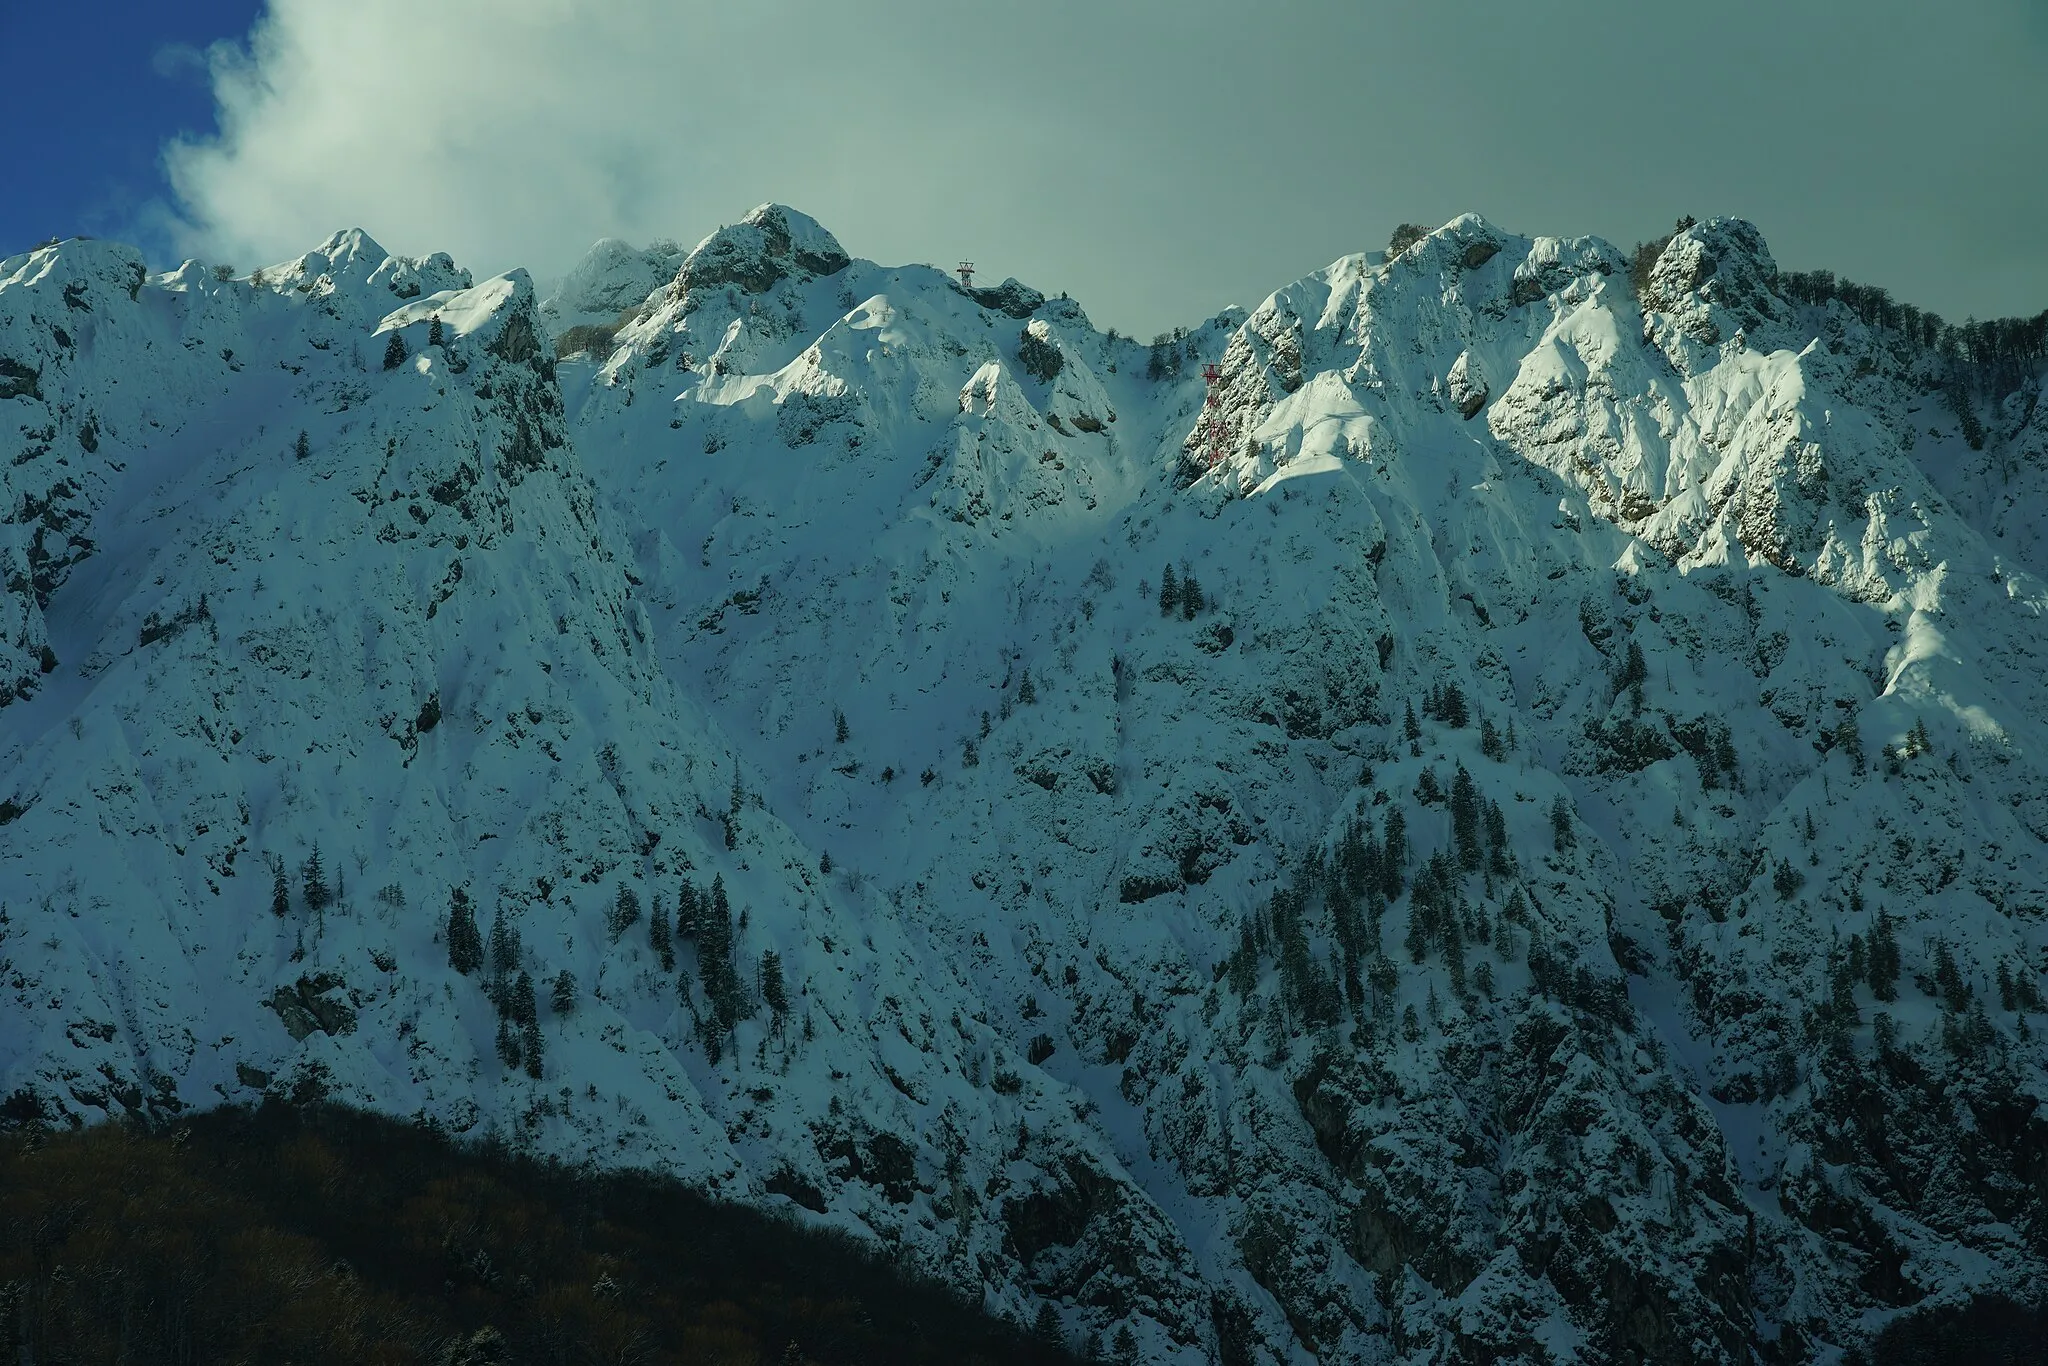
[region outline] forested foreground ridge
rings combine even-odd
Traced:
[[[129,1123],[54,1133],[33,1129],[0,1140],[0,1349],[43,1366],[99,1362],[426,1363],[454,1366],[641,1362],[701,1366],[836,1366],[840,1363],[1067,1363],[1077,1359],[1017,1326],[988,1318],[944,1288],[902,1275],[872,1245],[753,1210],[710,1202],[669,1180],[642,1173],[576,1170],[489,1146],[457,1144],[433,1129],[334,1106],[221,1108],[154,1132]]]
[[[848,1233],[998,1319],[1119,1363],[1831,1363],[1972,1333],[1985,1360],[2040,1308],[2048,1273],[2048,319],[1948,323],[1820,271],[1782,272],[1753,224],[1692,220],[1631,251],[1592,237],[1521,237],[1471,215],[1348,255],[1259,301],[1140,342],[1047,290],[859,259],[803,213],[768,204],[690,247],[602,242],[557,286],[391,253],[357,230],[258,270],[196,261],[159,273],[118,243],[63,241],[0,262],[0,1087],[11,1121],[123,1143],[232,1104],[344,1105],[583,1168],[656,1171],[709,1198]]]

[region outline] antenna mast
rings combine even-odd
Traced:
[[[1221,465],[1225,457],[1227,437],[1222,408],[1223,377],[1218,363],[1204,364],[1205,395],[1200,424],[1202,454],[1207,472],[1214,473]]]
[[[970,289],[973,275],[976,269],[973,262],[963,260],[955,267],[963,289]]]

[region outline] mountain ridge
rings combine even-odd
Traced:
[[[0,1081],[55,1113],[109,1114],[309,1084],[356,1103],[670,1170],[719,1193],[817,1211],[1029,1323],[1050,1302],[1068,1335],[1152,1360],[1825,1360],[1912,1306],[2037,1291],[2047,1258],[2038,1008],[2048,890],[2023,854],[2040,840],[2042,430],[2026,390],[1962,396],[1845,303],[1789,297],[1759,233],[1735,219],[1681,227],[1635,284],[1628,255],[1596,239],[1518,238],[1468,214],[1391,255],[1364,252],[1150,348],[1094,329],[1075,302],[852,259],[815,220],[771,204],[685,253],[601,244],[564,299],[345,236],[248,282],[145,271],[125,248],[67,244],[0,264],[0,350],[12,368],[8,636],[20,700],[0,713],[7,1014],[23,1022]],[[446,962],[453,888],[520,933],[486,991]],[[664,269],[590,359],[558,358],[548,340],[649,278]],[[515,1019],[506,982],[566,971],[586,996]],[[1196,459],[1202,364],[1218,364],[1224,463]],[[301,865],[320,844],[354,889],[309,906]],[[501,1060],[514,1025],[542,1041],[539,1079]],[[715,876],[737,915],[722,931],[695,909]],[[150,376],[149,402],[114,395],[121,374]]]

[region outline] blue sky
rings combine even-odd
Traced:
[[[212,134],[216,107],[203,64],[203,51],[212,41],[246,36],[262,6],[254,0],[179,0],[175,3],[40,4],[8,2],[0,29],[0,125],[16,130],[15,151],[0,183],[0,256],[54,235],[92,234],[132,238],[148,217],[148,205],[169,198],[161,166],[161,144],[177,133]]]
[[[560,274],[599,236],[696,238],[771,198],[813,213],[856,254],[887,261],[976,259],[985,273],[1073,294],[1100,324],[1143,334],[1245,304],[1347,252],[1380,248],[1397,222],[1436,224],[1471,210],[1516,233],[1596,234],[1624,246],[1666,230],[1679,214],[1751,218],[1786,268],[1829,268],[1954,318],[2038,312],[2048,300],[2048,0],[1728,0],[1683,4],[1617,0],[1430,0],[1042,0],[1012,7],[933,0],[193,0],[70,6],[0,0],[0,114],[16,148],[0,189],[0,255],[78,231],[137,241],[159,265],[191,255],[244,268],[293,256],[340,227],[362,226],[396,252],[448,251],[475,270]]]

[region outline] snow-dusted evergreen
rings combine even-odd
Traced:
[[[2048,1266],[2048,1121],[2041,982],[2048,965],[2048,487],[2038,374],[1979,384],[1943,351],[1785,284],[1755,229],[1731,219],[1684,227],[1642,269],[1598,239],[1519,238],[1465,216],[1388,257],[1366,252],[1151,347],[1097,331],[1075,302],[853,259],[812,219],[768,205],[688,251],[602,242],[545,303],[522,273],[477,283],[446,258],[397,259],[357,232],[243,278],[195,264],[155,277],[129,248],[75,240],[0,264],[0,1090],[12,1115],[91,1120],[277,1095],[324,1095],[578,1159],[660,1166],[719,1193],[860,1231],[1026,1323],[1049,1302],[1073,1344],[1149,1362],[1826,1359],[1913,1305],[2040,1289]],[[1209,470],[1198,430],[1204,362],[1221,364],[1228,457]]]

